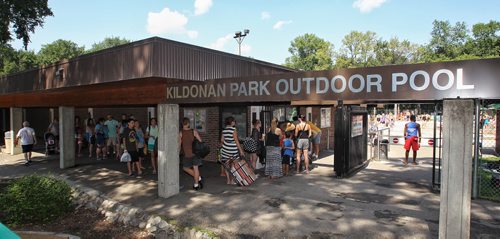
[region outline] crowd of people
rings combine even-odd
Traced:
[[[235,126],[236,122],[233,116],[225,119],[225,126],[221,133],[220,146],[220,160],[224,161],[247,156],[254,171],[258,162],[265,165],[264,174],[271,179],[279,178],[290,174],[290,167],[295,161],[296,167],[296,173],[302,173],[302,164],[306,175],[310,170],[310,160],[317,158],[321,136],[321,130],[311,122],[305,120],[305,116],[301,115],[290,122],[278,122],[277,118],[272,119],[268,128],[263,131],[261,120],[253,120],[250,138],[256,142],[252,150],[244,148]],[[131,159],[127,162],[128,175],[142,175],[144,168],[143,161],[149,154],[151,161],[152,173],[157,174],[157,156],[158,148],[157,144],[159,133],[156,118],[151,118],[149,124],[145,127],[132,115],[122,114],[120,122],[111,115],[95,120],[89,112],[87,116],[82,122],[79,116],[75,116],[74,121],[76,153],[78,157],[86,157],[97,160],[105,160],[109,159],[120,160],[123,154],[127,153]],[[198,132],[190,127],[190,122],[189,118],[184,118],[179,133],[179,149],[183,170],[193,178],[193,190],[199,190],[203,188],[204,179],[201,175],[199,168],[202,164],[202,159],[194,153],[193,144],[195,140],[202,142],[202,138]],[[31,162],[31,152],[36,140],[35,131],[29,127],[29,122],[24,122],[23,127],[18,133],[16,139],[21,142],[26,161],[25,165],[29,166]],[[59,144],[59,121],[55,117],[48,127],[45,134],[53,138],[57,149]],[[229,173],[225,173],[227,184],[234,184],[233,178]],[[84,149],[88,150],[88,155],[84,156]]]
[[[253,127],[249,139],[255,141],[255,144],[241,144],[235,125],[236,123],[234,117],[229,117],[225,119],[225,127],[222,131],[221,138],[220,161],[225,162],[228,160],[238,159],[244,157],[246,153],[254,170],[258,161],[265,164],[264,175],[271,179],[275,179],[290,175],[290,167],[294,162],[296,166],[295,172],[298,173],[304,172],[309,175],[310,169],[310,160],[317,158],[319,154],[321,134],[321,130],[310,121],[306,121],[304,114],[298,117],[294,117],[292,122],[278,122],[278,118],[273,118],[270,123],[270,127],[262,132],[262,124],[260,120],[254,120],[252,123]],[[232,177],[229,172],[225,172],[227,184],[235,184]],[[243,147],[246,145],[250,145],[246,148]],[[251,145],[257,145],[256,147]],[[313,151],[310,155],[311,150]]]

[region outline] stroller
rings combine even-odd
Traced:
[[[47,156],[50,154],[55,154],[56,152],[56,140],[55,135],[49,132],[46,132],[44,135],[45,144],[46,148],[45,155]]]

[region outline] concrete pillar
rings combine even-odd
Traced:
[[[471,199],[472,165],[472,152],[474,101],[472,100],[452,99],[454,100],[444,100],[443,121],[443,160],[440,202],[439,238],[447,238],[451,239],[466,238],[470,238],[470,221]]]
[[[75,135],[74,120],[75,114],[74,107],[68,107],[61,106],[59,109],[59,129],[60,161],[60,168],[63,169],[75,166]]]
[[[158,104],[158,122],[159,131],[158,144],[158,192],[160,197],[168,198],[179,193],[179,150],[178,148],[179,144],[178,140],[179,128],[179,106],[175,104]]]
[[[14,143],[16,135],[21,128],[22,128],[23,118],[23,109],[21,108],[12,108],[11,106],[10,111],[10,127],[11,139],[9,142],[5,142],[8,149],[7,151],[12,155],[20,154],[22,152],[20,148],[20,146],[16,146]]]

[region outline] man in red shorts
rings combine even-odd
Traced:
[[[408,159],[410,148],[412,148],[413,152],[413,164],[416,165],[418,164],[416,160],[417,154],[417,152],[419,148],[421,140],[421,131],[420,124],[416,123],[416,119],[415,115],[411,115],[410,118],[410,122],[406,124],[405,125],[404,131],[405,143],[404,147],[406,151],[404,164],[407,165],[408,163]]]

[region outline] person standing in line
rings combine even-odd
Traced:
[[[89,118],[87,118],[85,123],[86,127],[86,139],[88,143],[89,154],[89,158],[91,159],[93,154],[94,145],[96,144],[95,129],[95,123],[93,118],[90,118],[90,112],[89,114]]]
[[[108,138],[106,143],[106,147],[107,149],[111,146],[112,146],[115,157],[115,158],[119,160],[119,146],[118,131],[120,124],[117,120],[114,119],[112,115],[107,115],[107,119],[104,124],[105,125],[107,126],[108,130]],[[108,151],[108,156],[110,156],[112,152]]]
[[[56,148],[56,152],[59,152],[59,125],[57,117],[56,119],[55,117],[51,123],[50,123],[48,127],[47,132],[49,132],[54,135],[55,139]]]
[[[278,125],[278,119],[274,117],[271,121],[271,126],[267,132],[265,141],[266,143],[266,158],[265,175],[269,177],[269,179],[275,179],[283,176],[282,167],[282,157],[281,152],[280,139],[282,132]]]
[[[142,129],[138,120],[134,120],[134,128],[136,132],[136,137],[138,141],[137,143],[138,151],[139,163],[139,167],[142,169],[140,170],[145,169],[142,164],[143,161],[145,156],[144,153],[145,141],[144,137],[144,133]]]
[[[306,116],[302,115],[299,118],[299,124],[297,124],[295,131],[295,136],[297,140],[296,151],[297,155],[296,172],[299,173],[300,167],[301,157],[302,153],[304,157],[304,162],[306,173],[307,174],[309,174],[309,160],[308,155],[309,141],[309,137],[310,139],[312,133],[311,132],[310,126],[305,122],[305,117]]]
[[[314,124],[313,122],[309,121],[305,122],[310,126],[312,134],[312,138],[311,143],[312,141],[312,146],[311,150],[313,151],[312,154],[312,160],[314,160],[318,158],[320,150],[321,134],[321,129]]]
[[[30,165],[32,161],[31,159],[32,155],[33,145],[37,143],[36,137],[34,129],[29,127],[30,125],[28,121],[24,121],[23,124],[23,128],[19,130],[16,136],[16,140],[14,141],[18,141],[15,144],[20,141],[24,155],[25,161],[24,166],[29,166]]]
[[[288,132],[285,132],[286,139],[284,141],[283,145],[284,153],[283,151],[282,168],[284,176],[286,176],[289,174],[289,170],[291,159],[293,156],[293,151],[295,148],[295,146],[293,140],[293,135],[291,132],[287,131]]]
[[[153,168],[153,174],[157,174],[156,164],[157,166],[157,150],[155,150],[155,145],[157,145],[157,140],[159,132],[159,130],[157,126],[157,122],[156,118],[150,118],[150,123],[146,130],[146,136],[144,136],[148,139],[147,144],[149,154],[150,152],[151,158],[151,164]]]
[[[135,166],[139,175],[143,174],[139,165],[138,142],[134,126],[134,122],[133,120],[129,120],[127,124],[127,129],[126,127],[123,131],[123,135],[122,142],[125,147],[125,151],[129,153],[131,157],[131,161],[127,162],[127,164],[129,176],[134,176],[133,169]]]
[[[418,165],[417,160],[416,162],[417,152],[417,150],[418,152],[421,141],[421,131],[420,124],[416,123],[416,116],[411,114],[410,118],[410,122],[406,124],[405,123],[404,131],[405,143],[404,147],[406,151],[405,156],[404,165],[408,165],[408,160],[410,148],[412,148],[413,152],[413,163],[414,165]]]
[[[81,152],[83,141],[82,131],[80,118],[79,116],[75,116],[75,120],[74,124],[75,130],[75,137],[77,153],[77,157],[81,157],[82,156]]]
[[[182,158],[183,170],[188,174],[194,178],[193,190],[199,190],[203,188],[203,178],[200,173],[199,166],[202,165],[202,159],[194,154],[192,145],[195,138],[200,142],[203,142],[199,134],[196,130],[190,128],[190,122],[189,118],[184,117],[182,121],[182,128],[179,133],[179,148],[182,153]]]
[[[261,127],[261,121],[256,119],[253,122],[253,126],[251,134],[251,138],[257,142],[259,146],[262,144],[260,143],[263,139],[262,140],[262,135],[260,131]],[[254,153],[250,153],[250,160],[254,169],[256,169],[257,158],[257,152],[252,152]],[[257,150],[259,150],[258,147]]]
[[[99,118],[97,123],[95,127],[96,147],[96,159],[99,160],[105,159],[107,158],[106,141],[106,133],[104,127],[104,118]]]
[[[244,155],[244,151],[239,142],[237,131],[235,127],[236,123],[234,117],[230,116],[225,119],[225,127],[222,132],[221,139],[221,143],[222,147],[220,152],[221,156],[221,161],[224,162],[228,160],[234,159]],[[235,183],[230,172],[226,172],[227,184],[235,184]],[[233,167],[233,165],[229,165],[229,167]]]

